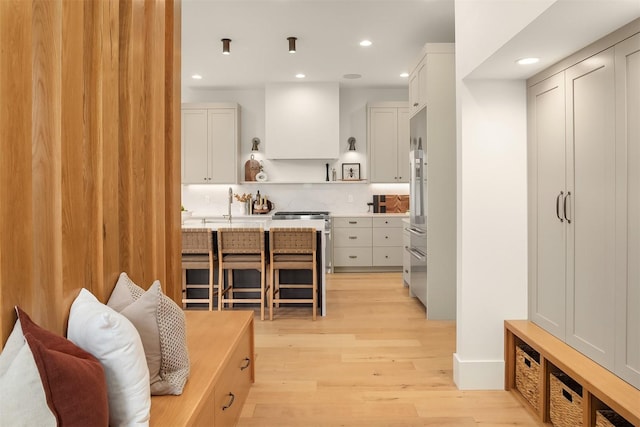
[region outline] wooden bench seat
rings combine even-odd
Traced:
[[[595,425],[595,411],[607,406],[615,411],[635,426],[640,426],[640,391],[614,374],[530,321],[524,320],[506,320],[505,325],[505,390],[513,390],[519,397],[515,384],[515,347],[521,344],[526,344],[540,353],[540,374],[538,389],[542,394],[537,414],[539,419],[544,422],[549,422],[549,373],[555,369],[559,369],[569,376],[583,387],[583,425],[587,427]],[[523,397],[522,402],[528,405]]]
[[[254,362],[254,328],[252,311],[231,311],[221,312],[199,311],[186,311],[188,346],[191,366],[189,379],[181,396],[152,396],[150,425],[154,427],[197,426],[228,426],[236,424],[252,383],[255,379]]]

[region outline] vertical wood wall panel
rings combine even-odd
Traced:
[[[107,301],[120,271],[124,271],[145,288],[158,278],[169,296],[180,300],[179,151],[180,65],[180,1],[146,0],[109,0],[97,1],[51,0],[17,1],[1,0],[0,5],[0,229],[0,344],[4,344],[15,320],[13,305],[21,305],[40,325],[59,333],[64,333],[70,305],[81,287],[89,288],[101,301]]]
[[[31,27],[32,13],[31,2],[14,1],[0,1],[0,218],[0,331],[3,343],[13,327],[14,314],[13,305],[19,305],[30,311],[33,307],[31,282],[33,275],[32,263],[33,213],[31,202],[31,123],[32,105],[31,82]]]
[[[62,329],[61,313],[55,308],[61,306],[62,288],[62,255],[59,249],[62,241],[61,212],[61,121],[60,117],[61,75],[60,59],[61,49],[61,3],[44,0],[34,0],[33,4],[32,27],[32,91],[33,97],[32,122],[32,160],[33,252],[33,282],[34,286],[33,301],[35,307],[44,307],[46,311],[41,310],[33,314],[35,318],[57,330]]]
[[[180,256],[181,238],[180,226],[181,222],[180,211],[181,189],[180,185],[181,175],[180,149],[181,145],[181,125],[180,121],[181,101],[180,85],[174,82],[181,82],[181,4],[177,2],[167,2],[165,10],[165,89],[166,93],[165,118],[165,175],[166,179],[165,202],[165,215],[167,235],[165,250],[165,259],[167,263],[167,272],[166,283],[172,283],[177,286],[166,286],[165,292],[175,301],[181,301],[182,297],[181,286],[176,285],[181,283],[181,260]]]

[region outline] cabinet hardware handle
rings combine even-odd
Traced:
[[[349,239],[353,239],[351,240],[356,239],[357,239],[357,236],[349,236]]]
[[[233,393],[229,392],[228,395],[230,398],[230,399],[227,405],[223,406],[222,409],[224,412],[227,408],[228,410],[233,404],[235,399],[235,395]]]
[[[417,102],[412,105],[415,107],[419,105]]]
[[[423,261],[426,259],[426,255],[415,249],[409,249],[409,252],[416,258],[421,261]]]
[[[556,212],[557,218],[561,221],[559,222],[564,222],[564,220],[560,215],[559,208],[560,210],[559,204],[560,206],[560,200],[563,196],[564,192],[562,190],[557,197],[556,200]]]
[[[571,192],[569,191],[568,190],[567,194],[564,199],[563,204],[564,217],[567,221],[568,224],[571,224],[571,219],[567,217],[567,199],[571,196]]]
[[[418,229],[412,228],[406,229],[406,228],[404,229],[408,231],[412,234],[420,236],[426,235],[426,233]]]
[[[388,239],[389,237],[390,236],[385,236],[385,239]]]
[[[357,224],[357,221],[350,221],[347,223],[352,224]]]
[[[243,360],[246,363],[240,367],[240,369],[241,371],[247,369],[251,364],[251,359],[247,357]]]
[[[354,255],[350,255],[349,258],[351,259],[355,259],[358,257]]]

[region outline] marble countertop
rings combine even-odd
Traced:
[[[324,231],[325,227],[325,220],[272,220],[271,216],[256,215],[251,216],[233,216],[230,225],[227,219],[220,217],[206,217],[185,219],[181,228],[210,228],[214,230],[225,227],[239,228],[250,227],[261,227],[266,231],[273,227],[312,227],[319,231]]]

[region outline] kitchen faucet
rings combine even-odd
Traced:
[[[225,216],[228,218],[229,224],[231,224],[232,218],[231,209],[231,205],[233,202],[233,191],[231,187],[229,187],[228,194],[228,214],[223,216],[224,218]]]

